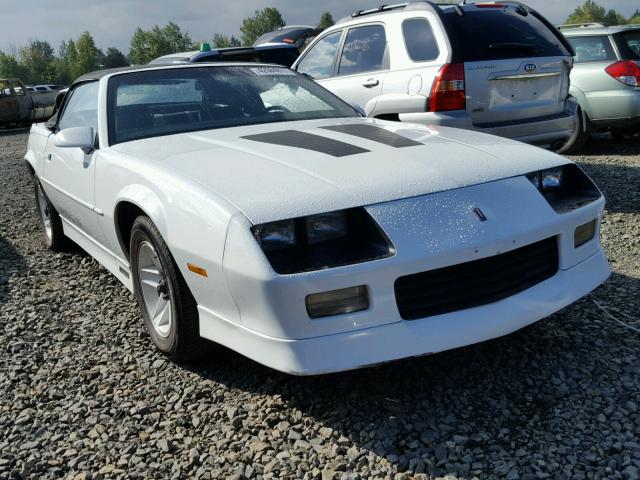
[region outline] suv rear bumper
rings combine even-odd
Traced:
[[[400,121],[430,125],[435,125],[466,129],[499,136],[541,146],[549,146],[555,143],[569,138],[576,127],[576,110],[572,102],[571,108],[559,114],[522,120],[499,122],[490,124],[474,125],[466,111],[459,111],[435,113],[431,112],[404,114],[399,115]]]

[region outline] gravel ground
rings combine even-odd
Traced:
[[[543,321],[510,336],[466,348],[349,373],[302,379],[271,371],[225,349],[196,364],[178,366],[166,361],[149,343],[132,296],[93,260],[79,250],[63,255],[47,252],[40,240],[31,187],[22,163],[27,137],[23,132],[0,132],[0,478],[270,478],[429,479],[433,478],[580,479],[638,479],[640,470],[640,335],[605,316],[594,300],[623,322],[640,328],[640,144],[617,144],[605,136],[592,141],[589,156],[575,157],[604,189],[609,204],[603,229],[605,245],[615,271],[610,280],[587,298]]]

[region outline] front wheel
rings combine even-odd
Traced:
[[[567,140],[565,144],[558,148],[555,152],[562,154],[578,153],[587,143],[590,137],[588,121],[586,120],[581,108],[578,108],[576,116],[577,116],[577,123],[576,128],[571,137]]]
[[[197,305],[166,244],[155,226],[147,216],[141,216],[136,219],[132,228],[130,246],[131,268],[135,295],[143,316],[146,328],[154,345],[163,353],[176,361],[185,361],[199,357],[206,352],[206,343],[199,335],[199,329]]]
[[[39,179],[35,175],[33,178],[35,194],[35,198],[41,227],[44,237],[45,242],[49,249],[55,252],[65,251],[69,246],[69,240],[64,234],[62,222],[60,216],[51,203],[46,195]]]

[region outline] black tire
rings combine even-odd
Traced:
[[[135,296],[143,316],[146,329],[154,345],[163,353],[176,362],[181,362],[195,359],[206,353],[208,344],[199,334],[199,317],[197,309],[197,304],[161,235],[151,220],[145,216],[139,216],[134,222],[131,233],[130,242],[130,249],[131,269]],[[171,319],[169,330],[166,335],[160,335],[153,323],[145,302],[138,266],[140,262],[140,256],[141,246],[146,243],[151,244],[156,253],[156,257],[162,268],[162,277],[166,280],[165,289],[165,294],[170,303]]]
[[[35,175],[33,178],[36,206],[41,228],[45,242],[48,248],[55,252],[62,252],[67,250],[70,245],[70,240],[64,234],[62,222],[58,213],[55,209],[46,195],[38,178]]]
[[[611,134],[615,141],[640,141],[640,128],[636,129],[611,129]]]
[[[583,149],[589,140],[590,134],[589,123],[581,108],[578,106],[577,115],[577,124],[576,129],[566,143],[557,149],[556,152],[560,154],[569,154],[576,153]]]

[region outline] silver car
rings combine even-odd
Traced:
[[[573,46],[576,52],[574,68],[571,73],[571,81],[570,94],[578,100],[580,106],[579,127],[566,146],[576,150],[585,144],[592,131],[609,131],[617,138],[640,137],[640,25],[633,25],[606,27],[598,24],[585,24],[560,27],[562,32]]]
[[[357,12],[322,32],[294,64],[292,68],[313,78],[323,86],[351,104],[361,107],[368,116],[427,125],[442,125],[474,130],[545,146],[564,143],[574,132],[577,104],[569,96],[569,75],[573,62],[573,48],[556,28],[534,10],[520,3],[508,2],[458,5],[439,5],[429,2],[413,2]]]

